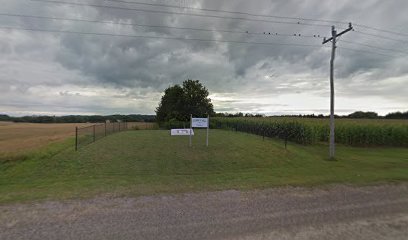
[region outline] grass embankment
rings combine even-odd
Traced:
[[[281,141],[266,138],[264,142],[260,136],[230,131],[210,130],[210,147],[205,148],[205,132],[196,130],[192,148],[188,148],[188,137],[171,137],[166,130],[121,132],[102,139],[75,152],[70,142],[64,142],[66,149],[61,152],[62,146],[54,146],[49,153],[44,152],[21,161],[0,163],[0,203],[46,199],[60,199],[90,197],[100,194],[107,194],[116,196],[129,195],[133,196],[138,195],[173,192],[231,189],[242,189],[261,188],[285,185],[311,185],[331,183],[341,183],[364,184],[376,182],[408,180],[408,148],[356,148],[337,146],[337,161],[327,161],[327,145],[318,144],[309,146],[289,144],[287,151]]]

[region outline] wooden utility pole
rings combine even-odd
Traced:
[[[330,64],[330,135],[329,140],[330,144],[329,155],[330,159],[334,159],[335,157],[335,130],[334,109],[334,65],[336,46],[336,42],[337,38],[346,33],[352,30],[353,30],[352,24],[350,23],[349,22],[349,27],[343,31],[337,34],[337,32],[334,25],[333,27],[332,25],[332,35],[333,36],[328,39],[324,38],[322,44],[324,44],[331,41],[332,43],[332,50]]]

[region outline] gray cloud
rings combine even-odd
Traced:
[[[0,30],[0,111],[11,114],[66,113],[153,113],[162,92],[168,86],[179,83],[188,78],[201,80],[215,97],[213,101],[217,111],[234,111],[275,113],[292,112],[303,113],[326,109],[328,92],[329,46],[321,46],[321,38],[305,38],[282,36],[242,34],[219,32],[218,29],[256,33],[275,33],[329,36],[331,27],[275,24],[268,22],[257,22],[152,13],[148,13],[27,1],[6,0],[2,3],[1,12],[68,18],[91,19],[126,23],[201,28],[214,30],[209,32],[81,22],[40,20],[35,19],[0,16],[0,26],[5,26],[160,37],[171,37],[294,44],[311,44],[319,47],[307,47],[240,44],[236,43],[195,41],[69,34],[44,33],[14,30]],[[336,63],[336,91],[340,107],[346,112],[364,108],[364,105],[352,104],[352,99],[360,102],[370,98],[371,103],[367,108],[383,113],[408,108],[407,76],[408,72],[407,43],[375,38],[357,33],[361,31],[407,41],[407,37],[372,30],[356,25],[356,32],[349,33],[340,39]],[[407,1],[366,1],[357,3],[351,0],[345,1],[259,1],[255,4],[250,1],[212,1],[187,0],[188,6],[263,14],[347,21],[403,32],[407,29],[408,17],[403,11],[408,7]],[[266,19],[258,17],[209,12],[201,12],[184,8],[166,10],[176,12]],[[104,3],[107,5],[146,9],[158,8],[125,4]],[[348,41],[378,46],[377,49],[346,43]],[[161,0],[156,3],[179,4],[177,0]],[[400,53],[385,51],[379,48],[402,49]],[[105,4],[99,0],[81,2]],[[336,24],[339,29],[345,28],[347,24]],[[270,20],[291,21],[286,19],[266,18]],[[375,53],[365,53],[354,50],[367,50]],[[392,57],[374,54],[383,53]],[[330,25],[330,23],[312,22]]]

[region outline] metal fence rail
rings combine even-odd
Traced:
[[[85,146],[94,142],[106,136],[114,133],[128,130],[128,126],[127,122],[113,122],[111,123],[107,123],[95,124],[90,126],[80,127],[76,127],[75,130],[75,150],[77,150],[81,147]]]

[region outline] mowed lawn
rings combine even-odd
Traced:
[[[333,183],[369,184],[383,182],[408,181],[408,148],[354,148],[342,146],[337,146],[337,161],[327,161],[328,147],[324,144],[305,146],[289,143],[287,150],[282,141],[271,139],[263,141],[262,137],[243,133],[220,130],[210,130],[210,147],[205,147],[205,131],[196,131],[196,135],[193,139],[193,147],[188,147],[188,137],[171,137],[168,130],[142,130],[117,133],[102,139],[75,152],[72,140],[54,145],[23,160],[0,162],[0,203],[16,202],[49,199],[64,199],[90,197],[98,195],[119,196],[132,196],[180,192],[231,189],[248,189],[290,185],[306,186]]]

